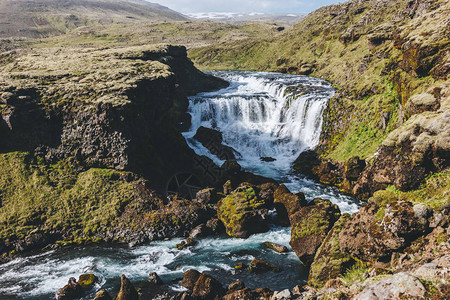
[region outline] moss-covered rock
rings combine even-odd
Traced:
[[[302,208],[300,210],[290,217],[291,227],[291,238],[290,245],[303,264],[308,266],[312,263],[317,250],[319,248],[326,236],[340,216],[340,211],[338,207],[327,200],[316,199],[309,204],[309,205]]]
[[[219,202],[217,212],[219,218],[223,223],[225,225],[227,234],[234,237],[245,238],[252,234],[268,231],[268,227],[266,203],[262,199],[258,198],[255,190],[249,186],[241,186]]]
[[[250,272],[258,274],[272,271],[276,271],[274,272],[280,271],[280,269],[267,262],[263,261],[264,260],[253,259],[250,264],[249,267]]]
[[[308,284],[317,288],[323,287],[326,282],[331,279],[334,279],[343,275],[348,268],[355,262],[350,255],[340,250],[339,241],[339,234],[346,222],[350,220],[351,216],[348,214],[343,214],[328,233],[322,244],[318,249],[311,267],[308,279]]]
[[[268,242],[264,242],[263,245],[269,249],[270,249],[278,253],[285,253],[289,251],[287,247],[283,245],[275,244],[277,243]]]
[[[93,287],[95,283],[99,282],[98,281],[98,279],[94,274],[90,273],[87,273],[89,274],[83,274],[79,276],[78,283],[83,289],[89,289]]]

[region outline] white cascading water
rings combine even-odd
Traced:
[[[239,161],[243,167],[278,179],[279,175],[288,171],[293,161],[300,153],[306,149],[315,147],[319,140],[322,123],[322,116],[328,101],[334,94],[334,89],[324,80],[300,76],[270,73],[242,72],[214,72],[214,75],[219,76],[231,82],[230,87],[224,90],[208,93],[203,93],[190,98],[190,106],[189,111],[192,116],[192,128],[185,136],[196,151],[209,156],[218,163],[224,162],[208,154],[203,147],[192,139],[197,129],[201,126],[212,128],[222,132],[225,144],[233,148],[240,153]],[[262,163],[260,157],[270,157],[277,160],[271,163]],[[269,168],[264,164],[270,164],[272,169],[276,168],[281,173],[267,172]]]
[[[290,228],[273,227],[269,232],[253,235],[248,240],[223,237],[213,237],[201,240],[196,246],[179,251],[174,248],[180,239],[151,243],[130,249],[119,247],[92,246],[65,248],[27,257],[21,257],[0,266],[0,299],[52,299],[57,290],[66,284],[68,279],[89,272],[96,274],[101,280],[83,299],[92,299],[100,288],[106,288],[114,296],[120,286],[120,274],[126,274],[133,282],[145,281],[150,272],[156,272],[175,290],[182,289],[177,279],[188,269],[192,268],[209,273],[226,285],[237,279],[243,280],[249,288],[267,287],[273,290],[281,290],[306,283],[307,273],[294,253],[279,254],[260,246],[262,242],[269,241],[289,247]],[[310,199],[317,197],[328,199],[339,205],[342,212],[354,213],[359,207],[354,199],[341,194],[335,189],[289,173],[292,163],[303,150],[317,146],[322,125],[322,116],[329,100],[334,94],[334,89],[324,80],[307,77],[272,73],[238,72],[214,72],[214,74],[231,82],[230,88],[219,91],[201,94],[190,98],[190,112],[192,116],[192,129],[184,134],[191,147],[199,154],[208,156],[218,163],[223,163],[193,138],[197,129],[201,126],[215,128],[223,133],[224,142],[240,153],[239,162],[245,169],[276,179],[294,192],[301,191]],[[255,275],[248,272],[236,273],[234,267],[239,261],[248,265],[253,258],[267,260],[283,270],[275,276],[271,272]],[[277,159],[272,162],[261,162],[260,157],[271,157]]]
[[[334,188],[318,184],[305,178],[293,175],[291,171],[293,162],[301,152],[316,147],[319,141],[323,120],[323,114],[329,100],[335,93],[334,89],[326,80],[302,76],[263,72],[212,72],[213,75],[220,77],[230,82],[230,86],[223,90],[199,94],[190,98],[189,111],[192,117],[192,127],[184,135],[190,146],[200,155],[206,155],[220,165],[224,162],[209,152],[209,151],[193,138],[197,130],[201,126],[215,129],[222,132],[224,143],[234,149],[240,154],[237,158],[242,167],[257,174],[273,178],[284,184],[293,192],[304,192],[308,199],[313,199],[317,197],[328,199],[339,205],[341,211],[352,213],[358,210],[358,205],[354,199],[341,194]],[[261,157],[269,157],[276,160],[271,162],[262,162]]]

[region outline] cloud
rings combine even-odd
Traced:
[[[149,0],[152,2],[156,2],[160,4],[182,13],[215,12],[249,12],[290,13],[309,12],[322,6],[340,2],[335,0],[308,1],[296,0],[229,0],[225,1],[221,0]]]

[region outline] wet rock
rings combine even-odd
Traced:
[[[259,190],[258,195],[258,197],[262,199],[266,204],[266,208],[270,208],[273,206],[274,198],[274,193],[278,186],[278,184],[274,183],[263,183],[265,184],[258,185],[257,190]]]
[[[89,273],[90,274],[84,274],[80,275],[78,281],[78,285],[84,289],[84,290],[88,290],[92,288],[94,285],[94,284],[98,282],[98,278],[93,274]]]
[[[213,299],[218,299],[225,294],[225,290],[219,282],[211,276],[203,272],[199,277],[193,289],[192,295],[206,300]]]
[[[201,273],[193,269],[191,269],[184,272],[183,278],[181,282],[181,286],[182,286],[188,289],[188,290],[192,290],[194,288],[195,284],[200,276],[201,274]]]
[[[214,218],[207,221],[206,225],[211,231],[213,233],[217,235],[220,234],[225,233],[225,228],[222,222],[217,218]]]
[[[249,268],[250,272],[255,273],[257,274],[262,273],[273,271],[277,272],[281,270],[279,268],[274,266],[267,262],[261,260],[255,259],[253,259],[250,264]]]
[[[206,204],[216,204],[220,199],[221,198],[216,189],[212,188],[207,188],[209,189],[204,189],[196,193],[196,200],[201,203]]]
[[[365,204],[345,225],[339,235],[340,250],[348,253],[353,256],[366,261],[377,259],[389,258],[393,252],[400,251],[409,245],[418,235],[423,230],[423,226],[416,217],[411,203],[407,202],[393,202],[385,207],[381,207],[374,203]]]
[[[211,228],[204,224],[201,224],[193,229],[189,234],[189,238],[193,240],[193,239],[204,238],[210,235],[212,232]]]
[[[320,165],[320,160],[316,152],[312,150],[308,150],[303,152],[299,155],[299,156],[295,161],[293,165],[294,170],[309,177],[314,178],[316,177],[313,172],[314,168]]]
[[[83,294],[83,290],[81,286],[77,284],[76,279],[72,277],[72,278],[69,279],[68,284],[59,290],[56,294],[56,299],[59,300],[72,300],[78,298],[80,298]]]
[[[292,225],[290,245],[303,264],[308,266],[312,263],[317,250],[333,226],[340,216],[340,211],[338,207],[327,200],[316,199],[307,206],[301,208],[300,210],[290,217],[291,227]]]
[[[191,247],[196,245],[197,243],[197,241],[190,237],[178,244],[176,244],[176,248],[179,250],[182,250],[186,248],[187,247]]]
[[[109,293],[105,290],[103,289],[99,291],[96,294],[94,299],[92,300],[113,300]]]
[[[271,157],[261,157],[260,160],[264,162],[271,162],[276,161],[276,159]]]
[[[425,297],[426,289],[418,278],[403,272],[401,272],[381,281],[367,287],[363,291],[357,295],[354,299],[358,300],[369,299],[399,299],[403,298],[410,299],[410,298],[421,299]]]
[[[249,186],[243,186],[234,191],[219,202],[217,212],[219,218],[225,226],[227,234],[234,237],[242,238],[246,238],[252,234],[257,233],[265,232],[269,229],[267,217],[268,210],[266,208],[265,210],[266,204],[263,200],[258,198],[254,189]]]
[[[235,150],[228,146],[222,144],[223,140],[222,134],[219,131],[201,126],[198,129],[194,137],[197,140],[214,155],[216,155],[219,159],[226,160],[230,160],[235,159]]]
[[[243,262],[239,262],[239,264],[238,262],[234,268],[236,269],[234,270],[242,270],[247,268],[247,267]]]
[[[227,293],[229,293],[244,289],[245,287],[245,286],[244,282],[240,280],[236,280],[228,285],[227,289]]]
[[[150,272],[147,282],[153,285],[158,286],[163,285],[164,283],[161,279],[157,274],[156,272],[152,272],[151,274]]]
[[[275,244],[277,243],[268,242],[264,242],[263,245],[268,248],[276,252],[281,253],[287,253],[289,251],[287,247],[283,245]]]
[[[291,299],[292,295],[291,291],[288,289],[284,289],[286,290],[275,292],[274,291],[273,297],[272,295],[271,300],[287,300]]]
[[[125,275],[121,275],[121,287],[115,299],[116,300],[139,300],[139,296],[134,286],[128,279]]]
[[[318,288],[322,287],[328,280],[336,278],[343,275],[347,269],[353,265],[355,261],[351,257],[350,255],[340,250],[339,241],[339,234],[344,226],[352,217],[348,214],[343,214],[328,233],[322,244],[318,249],[311,267],[308,279],[308,284]]]
[[[284,226],[289,226],[290,224],[289,218],[303,207],[307,205],[305,197],[303,193],[294,194],[289,191],[285,185],[281,185],[274,191],[274,205],[277,211],[278,218],[277,222]]]

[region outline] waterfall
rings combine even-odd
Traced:
[[[322,116],[329,100],[334,94],[334,90],[330,84],[324,80],[309,77],[274,73],[248,72],[213,72],[212,74],[229,81],[231,86],[226,89],[197,95],[190,98],[189,112],[192,116],[192,127],[185,135],[192,148],[200,154],[209,156],[219,164],[220,161],[192,139],[197,129],[201,126],[212,128],[222,132],[224,143],[239,152],[242,156],[239,160],[240,164],[259,173],[268,173],[261,169],[273,168],[286,171],[302,151],[317,146],[319,141],[322,124]],[[260,157],[270,157],[277,160],[270,164],[259,161]]]

